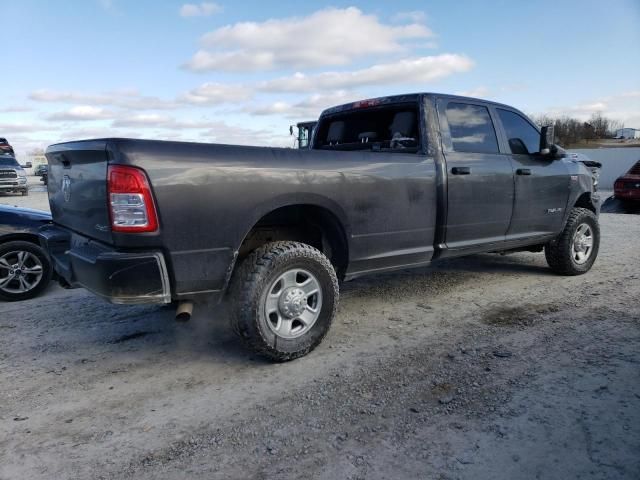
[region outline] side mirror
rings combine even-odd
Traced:
[[[554,147],[554,142],[555,138],[553,125],[542,126],[541,130],[539,152],[542,155],[548,155],[552,153],[552,147]]]

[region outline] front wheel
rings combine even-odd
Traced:
[[[327,257],[311,246],[296,242],[273,242],[256,249],[242,263],[234,274],[231,287],[232,315],[232,326],[243,342],[252,350],[275,361],[288,361],[305,355],[318,346],[330,328],[338,303],[338,281],[333,267]]]
[[[570,213],[565,227],[559,236],[545,246],[545,254],[547,262],[554,272],[564,275],[580,275],[589,271],[596,259],[599,250],[600,236],[600,230],[597,218],[593,212],[584,208],[573,208]]]

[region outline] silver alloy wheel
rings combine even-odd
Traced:
[[[44,272],[42,263],[36,255],[27,251],[11,251],[0,256],[0,290],[10,294],[20,294],[28,292],[37,286],[42,279]]]
[[[573,238],[572,249],[573,260],[574,260],[576,264],[583,264],[589,260],[593,249],[593,242],[594,240],[592,228],[586,223],[582,223],[577,228]]]
[[[279,276],[268,289],[264,303],[264,319],[267,325],[274,334],[282,338],[291,339],[302,336],[311,329],[319,317],[322,305],[322,291],[319,282],[315,276],[307,270],[299,269],[291,269]]]

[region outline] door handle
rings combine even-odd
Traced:
[[[521,175],[531,175],[531,169],[527,168],[516,169],[516,174]]]
[[[455,175],[468,175],[472,172],[470,167],[454,167],[451,169],[451,173]]]

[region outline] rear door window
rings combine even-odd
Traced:
[[[446,116],[449,127],[453,149],[458,152],[489,153],[498,153],[499,151],[495,129],[487,108],[483,106],[453,102],[449,102],[446,108]]]

